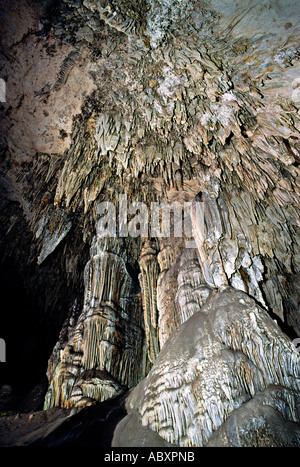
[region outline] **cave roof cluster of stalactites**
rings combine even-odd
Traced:
[[[299,5],[297,1],[195,0],[44,0],[14,0],[2,6],[0,73],[2,86],[0,150],[1,234],[2,275],[7,267],[16,278],[15,289],[24,289],[39,335],[48,336],[43,355],[48,379],[44,407],[80,408],[122,394],[129,388],[135,388],[126,402],[127,418],[117,427],[114,444],[129,443],[126,430],[151,429],[162,443],[180,446],[213,444],[275,445],[300,443],[296,401],[299,389],[299,355],[292,341],[300,337],[299,297],[300,285],[299,227],[300,99]],[[97,227],[100,202],[114,203],[120,216],[120,196],[126,195],[127,202],[190,204],[192,249],[184,237],[142,238],[123,235],[104,239]],[[196,200],[203,206],[204,223],[196,219]],[[237,423],[249,433],[236,439],[233,433]],[[22,311],[16,309],[14,322],[7,317],[6,326],[15,326]],[[280,417],[285,418],[279,433],[275,433]],[[21,335],[18,353],[27,345]],[[26,325],[34,340],[35,329]],[[139,442],[144,443],[148,435],[145,431]]]

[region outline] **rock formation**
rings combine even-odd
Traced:
[[[202,308],[188,319],[168,341],[156,360],[148,376],[132,391],[127,400],[128,417],[137,412],[141,425],[149,427],[169,443],[178,446],[201,446],[206,445],[213,433],[217,431],[228,418],[231,413],[255,425],[254,416],[248,412],[247,402],[251,400],[253,410],[257,410],[259,405],[267,405],[273,407],[275,416],[281,414],[284,420],[295,422],[295,428],[291,432],[295,446],[299,441],[298,409],[299,397],[299,356],[293,345],[279,329],[272,319],[247,295],[230,287],[225,287],[214,293]],[[257,439],[248,440],[248,444],[259,445],[268,444],[267,433],[257,434]],[[257,395],[267,388],[270,402],[262,402],[263,397]],[[247,439],[241,435],[240,442],[247,445]],[[266,422],[272,425],[266,413]],[[252,433],[251,428],[247,428],[247,432]],[[278,434],[279,443],[283,441]]]
[[[8,385],[26,397],[47,372],[48,383],[43,395],[43,408],[50,414],[73,409],[81,422],[117,401],[123,420],[116,419],[110,442],[115,446],[149,445],[168,446],[300,446],[299,381],[299,350],[295,344],[300,337],[299,293],[300,263],[299,246],[300,80],[299,25],[300,7],[296,0],[231,1],[161,0],[14,0],[2,5],[0,96],[1,131],[0,138],[0,236],[2,296],[13,302],[4,318],[1,338],[6,345],[6,363],[0,378],[0,385]],[[59,444],[59,434],[55,431],[40,443]],[[24,443],[39,442],[36,435],[24,438]]]
[[[147,370],[147,348],[145,344],[141,305],[139,298],[134,292],[132,280],[127,270],[122,253],[122,246],[114,242],[104,241],[100,238],[94,241],[91,251],[91,258],[85,269],[85,287],[84,304],[82,312],[76,317],[76,310],[70,315],[51,357],[48,368],[48,377],[50,385],[45,402],[45,409],[55,406],[69,407],[85,405],[90,401],[96,400],[101,401],[123,392],[124,387],[134,387],[140,379],[146,376]]]

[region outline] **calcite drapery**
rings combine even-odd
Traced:
[[[96,237],[91,248],[91,258],[85,268],[85,292],[83,309],[78,317],[71,316],[66,324],[69,328],[66,336],[62,335],[53,352],[48,369],[49,388],[45,401],[45,408],[59,405],[68,407],[81,405],[97,400],[103,400],[111,397],[128,387],[135,386],[140,379],[145,376],[148,370],[146,357],[141,302],[135,291],[132,279],[127,270],[122,254],[123,248],[122,241],[108,238]]]
[[[163,259],[171,249],[171,245],[167,245],[158,255],[161,271],[158,278],[157,295],[159,318],[159,338],[160,348],[163,348],[167,340],[175,333],[177,329],[195,313],[199,311],[209,296],[213,289],[205,282],[200,266],[195,249],[184,249],[180,256],[174,261],[169,261],[168,268],[164,268],[164,263]],[[172,257],[169,252],[169,258]]]
[[[249,5],[245,1],[151,0],[95,0],[57,1],[55,11],[44,11],[48,2],[12,1],[1,4],[5,19],[0,33],[4,49],[1,55],[1,72],[6,81],[6,102],[1,103],[1,192],[5,198],[1,222],[2,237],[9,243],[0,242],[1,249],[8,258],[14,255],[19,268],[36,266],[29,280],[32,295],[39,289],[34,280],[49,268],[54,276],[61,266],[63,278],[60,289],[67,290],[71,280],[76,289],[76,265],[85,263],[74,250],[70,260],[67,253],[73,238],[89,246],[94,232],[94,212],[97,201],[114,202],[120,193],[127,193],[129,201],[170,201],[172,197],[190,202],[200,191],[204,210],[204,225],[194,220],[194,233],[199,261],[194,251],[177,247],[176,241],[161,241],[157,248],[146,244],[140,259],[142,295],[129,274],[133,262],[138,275],[139,240],[134,244],[134,260],[128,262],[128,256],[133,255],[126,243],[124,252],[118,241],[95,240],[86,273],[84,306],[73,310],[51,358],[48,371],[50,383],[46,404],[79,405],[108,397],[135,383],[148,372],[147,347],[150,360],[156,364],[159,349],[168,349],[175,331],[184,332],[188,323],[211,303],[218,307],[213,295],[225,297],[216,289],[226,284],[251,296],[283,326],[300,335],[299,300],[299,186],[299,4],[293,0],[265,0]],[[289,399],[287,359],[270,355],[270,342],[281,342],[278,348],[285,350],[277,331],[271,332],[264,347],[251,319],[245,323],[241,312],[228,336],[216,336],[218,324],[202,317],[201,326],[208,330],[206,341],[199,330],[197,360],[205,362],[203,381],[210,382],[213,377],[208,371],[211,355],[218,360],[217,370],[234,383],[229,389],[224,385],[223,396],[217,387],[217,410],[211,398],[215,393],[197,381],[191,383],[202,405],[208,404],[210,417],[203,416],[203,430],[194,422],[193,399],[186,424],[176,402],[165,435],[179,443],[191,442],[204,443],[220,421],[227,422],[222,414],[234,408],[233,400],[243,404],[237,418],[253,404],[274,398]],[[18,246],[25,222],[34,247],[23,257]],[[256,391],[280,380],[275,377],[280,371],[282,388],[259,398]],[[184,384],[176,393],[179,398],[191,397]],[[263,327],[265,316],[260,308],[256,321]],[[253,362],[254,355],[260,352],[263,368]],[[287,411],[294,420],[291,400],[284,403]],[[267,377],[268,355],[275,372]],[[249,342],[246,327],[253,330],[254,345]],[[233,388],[246,397],[234,398],[229,390]],[[50,283],[45,288],[52,300],[55,294]]]
[[[231,285],[236,288],[244,291],[248,293],[259,301],[261,305],[266,306],[263,296],[262,281],[265,268],[261,259],[263,254],[256,254],[256,250],[250,239],[251,239],[251,234],[246,235],[247,225],[241,225],[233,209],[229,208],[223,195],[219,194],[215,196],[204,193],[200,193],[194,200],[192,204],[192,220],[194,237],[196,242],[199,259],[205,282],[212,287],[218,287],[222,285]]]
[[[228,223],[224,222],[224,218],[222,218],[221,209],[218,204],[213,198],[201,193],[193,200],[192,209],[192,216],[193,232],[196,243],[204,278],[207,284],[213,287],[218,287],[222,285],[228,284],[228,282],[220,252],[220,242],[228,232]]]
[[[139,262],[141,272],[139,277],[142,291],[144,314],[144,318],[147,340],[147,344],[148,356],[151,363],[154,362],[159,352],[158,321],[157,298],[157,283],[159,268],[157,257],[157,251],[155,245],[155,241],[150,241],[146,240],[141,251],[141,254]]]

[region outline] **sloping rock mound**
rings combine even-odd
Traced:
[[[263,447],[298,447],[300,444],[300,425],[294,421],[295,417],[295,413],[291,415],[291,406],[296,409],[296,417],[299,421],[299,395],[279,386],[270,386],[260,393],[256,394],[253,398],[231,414],[225,422],[211,437],[206,446],[209,447],[250,447],[254,446]]]
[[[159,355],[147,377],[130,393],[126,403],[127,411],[136,415],[143,426],[149,428],[170,443],[179,446],[203,446],[207,444],[213,433],[225,424],[219,435],[214,436],[214,444],[233,444],[231,438],[225,443],[223,433],[232,430],[233,420],[242,419],[241,432],[245,426],[245,434],[233,442],[237,445],[296,445],[299,441],[299,400],[300,378],[299,364],[300,358],[293,344],[282,332],[270,316],[247,295],[230,287],[222,287],[203,307],[181,326],[176,334],[169,339]],[[271,435],[275,433],[279,420],[283,420],[282,428],[272,442]],[[261,430],[260,434],[255,435],[257,427]],[[268,432],[267,427],[271,425],[273,420],[274,424]],[[270,387],[266,393],[260,393]],[[255,416],[260,418],[255,423]],[[263,428],[267,434],[264,438]]]

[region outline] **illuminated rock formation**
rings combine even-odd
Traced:
[[[127,418],[116,430],[115,444],[127,443],[123,427],[143,426],[140,442],[179,445],[279,445],[299,443],[299,416],[295,409],[299,395],[299,354],[292,341],[300,334],[299,175],[300,151],[300,105],[299,2],[295,0],[263,0],[255,3],[242,0],[54,0],[12,0],[1,5],[0,110],[0,254],[1,292],[11,305],[3,317],[3,338],[6,342],[8,371],[0,376],[0,385],[8,384],[25,393],[44,376],[47,364],[48,387],[43,406],[81,409],[128,393]],[[165,218],[163,206],[172,213]],[[282,417],[281,430],[274,432]],[[107,207],[100,215],[99,206]]]
[[[134,293],[133,284],[122,257],[122,242],[114,241],[107,241],[100,238],[95,240],[91,250],[91,258],[85,268],[85,293],[83,311],[71,314],[64,326],[68,328],[67,335],[63,332],[60,339],[55,348],[49,362],[48,377],[50,385],[45,402],[45,408],[56,406],[70,407],[84,405],[89,402],[105,400],[137,384],[139,380],[145,376],[147,371],[147,360],[140,297]]]
[[[244,421],[245,432],[240,440],[236,441],[237,445],[273,445],[265,433],[257,434],[257,440],[254,434],[256,427],[252,411],[257,412],[261,408],[261,426],[269,422],[264,417],[262,405],[267,404],[272,407],[276,415],[292,422],[289,430],[292,437],[291,446],[299,440],[299,415],[297,407],[299,399],[300,377],[300,358],[294,346],[265,311],[258,306],[255,301],[245,294],[230,287],[223,287],[209,298],[205,305],[179,328],[177,332],[170,338],[156,360],[148,376],[132,391],[127,400],[128,418],[133,414],[137,414],[139,422],[157,433],[168,442],[177,446],[201,446],[206,445],[211,436],[226,421],[224,431],[229,423],[229,415],[249,417],[247,429]],[[264,396],[257,395],[267,388],[271,388],[268,396],[271,402],[263,402]],[[278,436],[279,445],[285,441]]]

